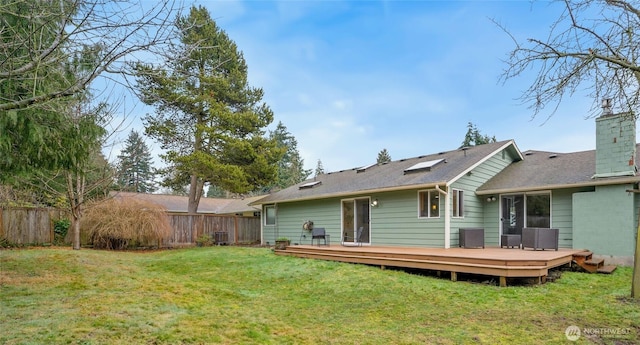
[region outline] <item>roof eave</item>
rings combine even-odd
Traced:
[[[527,192],[559,189],[576,188],[596,186],[613,185],[640,182],[640,176],[634,176],[632,177],[589,181],[567,184],[555,184],[536,186],[524,187],[516,188],[518,187],[501,189],[479,190],[476,191],[476,195],[504,194],[508,194],[522,192]]]
[[[380,188],[365,190],[354,191],[317,195],[313,195],[306,197],[272,200],[259,200],[251,203],[257,205],[294,202],[315,200],[349,196],[387,192],[408,190],[415,189],[434,188],[437,186],[444,186],[448,185],[446,181],[441,181],[436,183],[423,184],[400,186]]]

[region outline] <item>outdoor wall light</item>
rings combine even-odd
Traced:
[[[371,202],[371,206],[373,207],[377,207],[379,203],[378,200],[379,199],[375,199]]]
[[[487,198],[487,202],[492,202],[496,201],[496,197],[495,196],[491,196]]]

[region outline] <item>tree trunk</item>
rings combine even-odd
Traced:
[[[631,298],[640,298],[640,239],[640,223],[638,229],[636,233],[636,243],[634,257],[634,264],[632,281]]]
[[[195,175],[192,175],[190,185],[188,205],[188,211],[191,215],[197,213],[198,208],[200,199],[202,194],[204,182]]]
[[[78,218],[76,217],[75,212],[72,212],[73,216],[72,217],[73,237],[73,248],[74,250],[78,250],[81,248],[80,243],[81,243],[80,238],[80,222]]]
[[[76,174],[76,177],[72,172],[67,172],[66,176],[67,182],[67,195],[71,212],[73,232],[73,249],[78,251],[81,247],[80,232],[80,222],[82,215],[82,211],[84,199],[85,185],[85,178],[80,174]]]

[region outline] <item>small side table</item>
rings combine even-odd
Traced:
[[[484,237],[484,228],[459,228],[459,247],[467,248],[471,248],[478,247],[485,248]]]
[[[521,244],[521,235],[515,234],[504,234],[500,236],[502,237],[500,242],[501,248],[505,247],[512,247],[510,248],[516,247],[520,248]]]

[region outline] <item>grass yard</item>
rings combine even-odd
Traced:
[[[0,250],[0,344],[369,344],[568,344],[564,329],[572,325],[593,334],[583,334],[575,344],[636,344],[640,336],[640,302],[628,300],[632,272],[630,268],[620,268],[610,276],[566,272],[555,282],[539,286],[500,287],[441,279],[366,266],[279,256],[264,248],[207,247],[144,253],[57,249]]]

